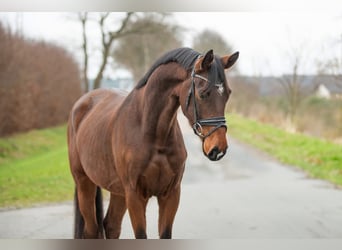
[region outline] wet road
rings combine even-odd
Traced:
[[[181,200],[174,226],[173,237],[189,239],[250,238],[342,238],[342,190],[334,188],[331,184],[324,181],[310,179],[302,172],[292,167],[282,165],[271,158],[250,147],[230,138],[228,154],[220,162],[211,162],[202,154],[200,142],[181,116],[180,117],[188,152],[188,159],[183,181]],[[0,211],[0,238],[47,238],[51,239],[72,237],[73,215],[72,201],[66,203],[40,207],[7,211]],[[157,227],[157,218],[158,210],[156,200],[152,198],[147,206],[147,229],[149,238],[158,238]],[[122,233],[121,238],[134,238],[127,212],[122,227]]]

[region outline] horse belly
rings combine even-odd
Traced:
[[[124,192],[121,181],[116,171],[113,161],[109,158],[107,154],[103,153],[107,149],[104,149],[94,143],[91,149],[93,150],[86,149],[82,150],[82,153],[80,154],[80,158],[83,169],[87,176],[91,179],[93,183],[113,193],[120,194]],[[96,151],[96,154],[93,153]]]
[[[174,186],[176,177],[176,175],[172,169],[166,155],[158,154],[153,156],[151,162],[139,178],[138,183],[138,187],[141,191],[145,197],[155,196],[166,195],[170,189]]]

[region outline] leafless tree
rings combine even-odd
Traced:
[[[295,121],[297,113],[301,99],[300,78],[298,75],[298,66],[299,61],[298,61],[293,65],[292,74],[287,75],[283,75],[280,79],[280,82],[284,90],[285,94],[286,101],[288,106],[288,116],[289,125],[291,130],[295,130]]]
[[[340,47],[340,55],[337,55],[325,61],[319,61],[317,62],[318,70],[318,74],[321,75],[329,75],[329,79],[331,79],[331,82],[327,82],[327,84],[332,84],[336,86],[338,88],[335,90],[342,90],[342,34],[340,34],[340,39],[336,39],[335,41]],[[340,135],[342,131],[342,109],[341,102],[337,102],[339,108],[335,111],[335,115],[333,115],[333,117],[335,116],[337,120],[336,124],[334,127],[339,130]]]
[[[289,49],[287,54],[288,60],[290,67],[290,74],[284,74],[279,80],[283,89],[285,94],[285,98],[287,105],[287,128],[291,131],[296,131],[296,120],[299,108],[303,100],[307,93],[307,86],[304,86],[303,81],[304,80],[303,75],[299,74],[300,69],[304,67],[305,61],[308,60],[307,48],[303,45],[305,44],[297,41],[295,45],[290,44]]]
[[[221,56],[226,55],[233,52],[232,47],[225,39],[221,34],[213,30],[210,30],[206,29],[194,36],[193,41],[192,47],[196,50],[201,53],[204,53],[210,49],[213,49],[214,53]],[[238,72],[238,68],[234,66],[231,70],[231,71],[236,73]]]
[[[120,15],[117,13],[113,13],[107,12],[105,13],[93,13],[90,18],[90,13],[80,13],[78,18],[81,23],[83,32],[82,34],[83,40],[83,53],[84,57],[83,70],[83,78],[86,82],[88,78],[86,75],[87,73],[89,61],[89,50],[88,52],[89,38],[86,32],[86,23],[89,21],[97,23],[100,33],[100,40],[101,59],[94,81],[93,85],[93,89],[99,88],[101,86],[101,82],[103,78],[103,74],[105,70],[113,48],[113,44],[123,38],[129,35],[136,34],[142,34],[147,32],[151,32],[151,27],[147,25],[136,25],[138,26],[128,25],[130,24],[141,15],[133,12],[127,12],[123,18],[119,21],[114,21],[114,17],[118,17]],[[111,27],[115,27],[114,29]]]
[[[175,25],[167,23],[164,15],[156,14],[144,14],[142,17],[128,24],[129,28],[134,30],[141,29],[140,27],[145,27],[145,32],[127,36],[121,39],[115,47],[112,54],[115,62],[129,70],[132,74],[135,81],[137,82],[143,75],[157,58],[163,53],[171,49],[181,46],[180,35],[180,28]]]
[[[83,55],[84,59],[83,60],[82,80],[84,92],[88,92],[89,90],[89,81],[87,71],[88,73],[88,43],[86,31],[86,25],[88,21],[88,13],[86,12],[80,12],[78,15],[78,17],[81,23],[82,27],[82,36],[83,46],[82,44]]]
[[[100,65],[99,69],[94,81],[94,89],[99,88],[101,84],[101,81],[103,77],[103,73],[107,64],[108,60],[108,57],[110,53],[112,44],[115,40],[124,36],[138,32],[140,31],[138,30],[126,29],[126,27],[133,14],[132,12],[128,12],[117,29],[114,31],[110,30],[106,30],[105,25],[106,21],[110,15],[112,13],[107,13],[101,14],[98,23],[100,27],[101,32],[102,46],[102,61]]]
[[[210,30],[206,29],[194,36],[193,41],[193,48],[199,52],[203,53],[209,50],[209,49],[213,49],[215,54],[222,55],[224,55],[232,52],[232,48],[226,41],[220,33]]]
[[[340,52],[341,54],[324,61],[319,61],[317,62],[318,74],[321,75],[329,75],[333,76],[334,84],[341,89],[342,89],[342,35],[341,33],[339,41],[337,38],[336,41],[340,47]]]

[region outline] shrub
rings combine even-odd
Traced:
[[[80,76],[78,66],[74,60],[67,51],[60,47],[46,42],[28,40],[18,35],[12,33],[9,29],[5,29],[0,23],[0,122],[0,136],[6,135],[21,131],[26,131],[35,128],[43,128],[59,124],[66,121],[70,110],[76,99],[81,95]]]

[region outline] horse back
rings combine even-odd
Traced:
[[[124,92],[115,91],[104,89],[98,89],[87,93],[80,98],[74,105],[71,111],[68,124],[72,129],[73,133],[76,133],[81,123],[84,119],[99,103],[104,102],[105,99],[109,99],[112,101],[106,104],[112,104],[113,109],[116,109],[121,102],[124,98]]]

